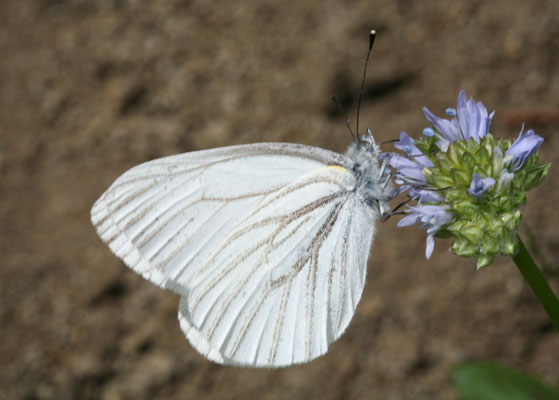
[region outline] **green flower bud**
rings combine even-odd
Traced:
[[[527,173],[524,181],[524,185],[527,190],[532,188],[540,184],[545,178],[547,176],[550,164],[542,165],[537,166],[533,169],[531,171],[527,171]]]
[[[463,257],[471,257],[476,256],[479,252],[479,248],[472,244],[466,240],[462,239],[456,239],[452,244],[450,249],[453,253]]]
[[[491,264],[494,262],[495,256],[487,255],[482,255],[476,258],[476,267],[478,270]]]

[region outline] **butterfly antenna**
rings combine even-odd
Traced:
[[[365,63],[363,76],[362,83],[359,95],[357,111],[356,126],[356,132],[359,136],[359,120],[360,110],[362,99],[364,92],[367,67],[374,43],[376,35],[376,31],[374,29],[370,31],[369,47]]]
[[[344,116],[346,123],[348,129],[351,135],[354,140],[358,140],[352,129],[348,118],[338,97],[334,96],[335,97],[332,97],[333,102],[337,105],[339,110]]]

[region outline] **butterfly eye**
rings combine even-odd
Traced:
[[[375,143],[374,142],[372,139],[372,137],[367,134],[360,137],[359,143],[363,146],[367,147]]]

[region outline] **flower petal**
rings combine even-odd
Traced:
[[[405,132],[401,132],[400,135],[400,139],[394,143],[394,146],[398,149],[404,151],[404,152],[409,154],[415,146],[414,143],[413,139]]]
[[[417,182],[423,183],[426,181],[423,172],[423,167],[418,164],[412,160],[402,156],[396,155],[389,158],[389,165],[393,168],[397,170],[397,173],[403,175],[403,177],[410,179]]]
[[[409,194],[412,199],[418,200],[418,204],[425,202],[440,202],[444,201],[444,197],[440,194],[432,190],[426,189],[418,189],[411,187]]]
[[[543,138],[535,134],[533,130],[528,130],[523,136],[524,124],[520,133],[516,140],[505,153],[505,159],[509,158],[511,162],[513,171],[516,171],[522,167],[527,160],[529,158],[536,152],[543,142]]]
[[[493,116],[494,112],[489,116],[486,108],[482,102],[480,101],[476,103],[473,98],[466,100],[466,96],[464,91],[461,91],[458,97],[457,105],[458,113],[458,117],[460,128],[465,140],[472,139],[479,143],[482,138],[488,133],[491,120]]]
[[[425,107],[423,107],[423,111],[425,116],[428,121],[432,123],[436,130],[442,135],[444,139],[448,140],[449,142],[453,142],[459,139],[463,139],[461,133],[455,118],[452,120],[442,119],[438,117]]]
[[[395,147],[403,151],[408,154],[411,159],[423,167],[433,167],[433,164],[414,143],[414,140],[405,132],[401,132],[399,141],[395,142]]]
[[[434,249],[435,242],[434,239],[433,235],[428,235],[426,241],[426,252],[425,254],[427,259],[431,259],[430,258]]]
[[[400,227],[410,226],[412,225],[420,222],[421,215],[416,213],[414,213],[402,218],[399,222],[398,220],[397,226]]]
[[[480,174],[474,173],[472,181],[470,185],[469,189],[467,189],[468,193],[473,197],[478,198],[483,197],[490,188],[495,185],[496,182],[494,178],[490,177],[482,178]]]
[[[450,207],[450,206],[428,205],[423,205],[421,206],[408,206],[410,210],[411,209],[416,212],[422,213],[423,214],[434,215],[434,214],[446,212]]]

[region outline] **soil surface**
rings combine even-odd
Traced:
[[[438,240],[431,260],[424,258],[425,234],[416,227],[396,228],[399,216],[379,224],[363,296],[348,330],[326,355],[308,364],[277,370],[244,369],[219,366],[204,359],[187,342],[176,320],[178,297],[147,282],[128,268],[100,241],[89,221],[90,206],[114,180],[130,167],[154,158],[201,149],[261,141],[299,142],[343,152],[351,138],[331,96],[339,96],[353,124],[370,27],[378,31],[361,112],[361,127],[370,127],[380,142],[397,138],[402,129],[417,137],[427,124],[420,109],[424,105],[440,115],[455,102],[460,89],[497,111],[491,133],[514,138],[524,122],[545,139],[539,157],[552,164],[547,181],[528,196],[521,233],[555,290],[559,293],[559,113],[559,3],[555,1],[327,1],[305,0],[297,2],[257,1],[18,0],[0,2],[0,359],[0,399],[72,399],[456,399],[450,378],[451,367],[466,360],[493,360],[524,369],[555,385],[559,384],[559,335],[511,260],[503,259],[478,272],[472,261],[448,253],[449,241]]]

